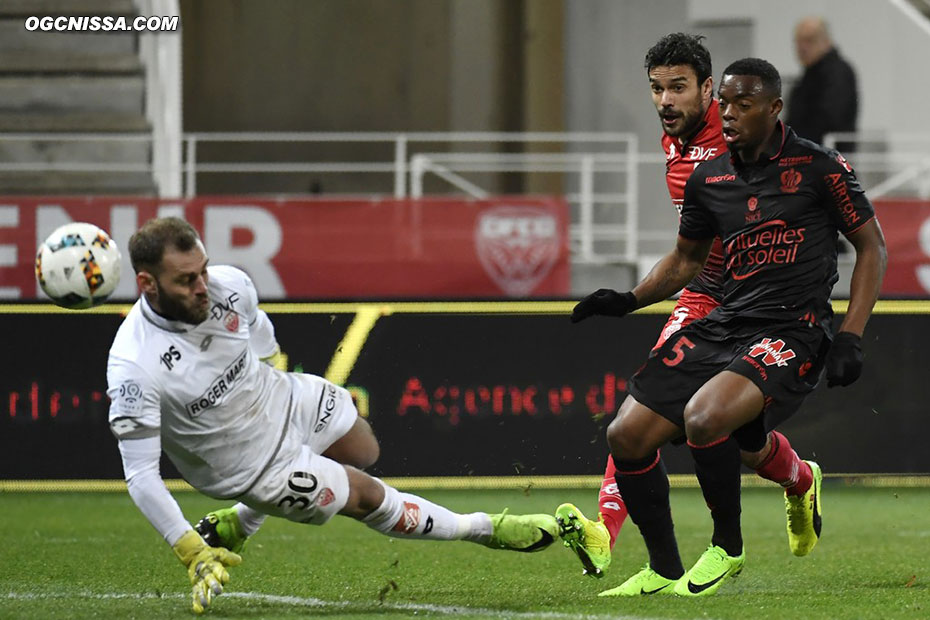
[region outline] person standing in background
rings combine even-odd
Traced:
[[[795,45],[797,57],[804,69],[802,77],[792,89],[789,96],[787,124],[800,136],[822,145],[825,134],[835,132],[856,132],[858,112],[858,99],[856,75],[852,66],[840,56],[830,36],[826,22],[821,17],[807,17],[798,22],[795,31]],[[836,149],[847,154],[855,150],[855,144],[850,142],[835,144]]]

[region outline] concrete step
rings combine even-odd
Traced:
[[[18,172],[0,171],[0,186],[5,194],[62,195],[111,194],[154,196],[157,192],[150,174],[140,173],[60,172]]]
[[[38,113],[0,113],[0,132],[44,133],[48,132],[63,133],[98,132],[106,133],[111,132],[117,133],[149,131],[151,127],[148,121],[143,115],[135,113],[114,113],[75,112],[46,114]]]
[[[135,15],[136,11],[132,0],[0,0],[0,16],[23,16],[21,17],[52,15],[73,15],[77,16],[86,15],[110,15],[114,16],[125,15]]]
[[[132,0],[0,0],[0,163],[24,165],[25,170],[0,170],[0,184],[4,193],[50,195],[99,194],[154,195],[156,191],[150,171],[124,172],[105,170],[107,164],[147,166],[151,159],[151,144],[147,141],[78,141],[59,139],[23,140],[2,133],[131,133],[151,131],[144,114],[144,70],[137,56],[138,36],[132,32],[30,32],[25,29],[26,17],[90,16],[135,17],[138,13]],[[29,169],[42,164],[80,164],[86,171],[37,171]]]
[[[70,74],[92,75],[141,74],[144,69],[137,54],[116,53],[112,54],[79,54],[64,52],[5,51],[0,53],[0,74]]]
[[[0,52],[16,51],[63,52],[88,55],[95,54],[136,54],[137,35],[133,32],[109,32],[105,33],[83,32],[45,32],[39,31],[31,32],[26,30],[24,19],[16,18],[2,18],[0,22]]]
[[[45,112],[59,111],[78,112],[113,112],[143,114],[144,78],[140,76],[103,76],[85,77],[63,76],[44,76],[24,77],[0,77],[0,112]]]
[[[72,140],[17,140],[5,138],[0,134],[0,162],[31,163],[37,162],[46,163],[62,163],[71,162],[85,164],[110,163],[117,164],[147,164],[151,159],[151,146],[148,140],[131,141],[111,140],[76,141]]]

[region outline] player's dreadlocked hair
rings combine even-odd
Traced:
[[[185,252],[191,250],[199,239],[197,231],[186,221],[177,217],[150,219],[137,231],[131,237],[128,244],[131,262],[134,272],[147,271],[156,275],[160,268],[162,259],[165,249],[169,247]]]
[[[698,84],[703,84],[706,79],[712,75],[712,65],[710,53],[701,42],[706,38],[701,35],[691,35],[683,33],[672,33],[661,38],[646,54],[644,66],[647,73],[657,66],[667,66],[684,65],[692,67],[698,79]]]
[[[749,57],[738,60],[730,64],[724,71],[723,75],[736,75],[755,76],[760,78],[764,88],[774,98],[781,96],[781,80],[779,72],[772,64],[765,60],[758,58]]]

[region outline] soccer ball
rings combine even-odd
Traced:
[[[101,304],[112,294],[119,282],[121,267],[121,255],[115,243],[105,231],[90,223],[70,223],[56,229],[40,246],[37,253],[35,265],[36,278],[41,288],[56,305],[71,309],[83,309]]]

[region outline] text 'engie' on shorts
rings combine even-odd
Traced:
[[[341,510],[347,502],[349,491],[348,478],[343,465],[321,455],[332,445],[351,430],[359,416],[348,391],[320,377],[308,374],[290,373],[295,381],[293,407],[279,453],[249,490],[238,499],[257,510],[294,521],[321,525]]]

